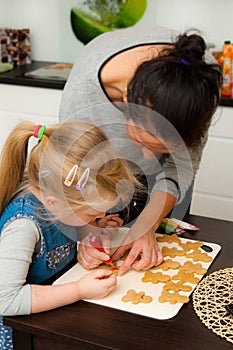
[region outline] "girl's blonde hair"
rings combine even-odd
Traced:
[[[97,127],[89,123],[82,121],[67,121],[67,122],[46,128],[42,137],[29,153],[28,150],[29,144],[29,140],[33,135],[36,125],[31,122],[23,122],[17,125],[8,137],[1,155],[0,172],[0,214],[19,190],[31,186],[40,191],[42,196],[51,194],[56,196],[64,205],[64,215],[87,206],[91,206],[96,209],[102,201],[110,199],[109,208],[113,205],[120,201],[127,203],[130,201],[135,187],[138,183],[130,169],[126,161],[121,158],[112,146],[110,142],[102,131]],[[77,190],[76,185],[80,178],[87,168],[91,168],[86,184],[82,190]],[[64,182],[67,176],[74,165],[78,165],[78,170],[73,181],[71,186],[66,186]]]

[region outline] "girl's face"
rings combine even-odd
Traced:
[[[99,199],[98,207],[93,207],[86,205],[86,206],[76,210],[71,213],[67,215],[64,215],[64,203],[58,200],[58,198],[53,195],[47,195],[43,197],[40,192],[40,191],[30,186],[30,191],[44,204],[47,209],[52,215],[54,217],[61,222],[67,225],[74,226],[83,226],[90,223],[95,221],[97,218],[101,218],[105,216],[107,210],[113,207],[118,203],[118,199],[116,194],[111,193],[104,191],[102,195]]]
[[[151,134],[144,129],[137,125],[133,124],[132,120],[129,120],[126,124],[126,130],[129,137],[136,147],[140,148],[142,152],[145,159],[150,160],[153,158],[156,153],[170,153],[176,150],[174,149],[176,148],[169,147],[169,149],[166,147],[162,141]]]
[[[90,206],[87,201],[86,206],[84,206],[79,209],[74,210],[69,214],[64,214],[64,203],[62,203],[56,198],[53,206],[46,204],[47,208],[54,216],[58,218],[59,221],[67,225],[74,226],[83,226],[95,221],[97,218],[101,218],[105,216],[107,210],[116,205],[118,201],[117,195],[108,192],[104,192],[101,197],[99,197],[94,206]]]
[[[95,221],[97,218],[101,218],[105,216],[105,212],[101,212],[94,209],[90,207],[86,207],[76,211],[65,217],[59,218],[60,219],[58,220],[67,225],[74,226],[83,226]]]

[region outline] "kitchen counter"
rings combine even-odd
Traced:
[[[222,97],[220,103],[221,106],[229,107],[233,107],[233,98],[227,97]]]
[[[29,72],[36,69],[43,67],[43,66],[55,64],[54,62],[38,61],[32,61],[32,63],[27,65],[17,67],[14,69],[5,73],[0,73],[0,84],[8,84],[25,86],[45,88],[52,89],[57,89],[62,90],[66,82],[65,80],[49,79],[43,79],[28,77],[25,76],[25,73]],[[233,107],[233,99],[226,97],[222,97],[220,103],[221,106]]]
[[[19,66],[10,71],[3,73],[0,74],[0,84],[7,84],[25,86],[45,88],[54,89],[58,89],[62,90],[64,87],[66,80],[50,79],[34,78],[25,76],[25,73],[41,68],[45,66],[56,64],[54,62],[38,61],[32,61],[32,63],[23,66]]]

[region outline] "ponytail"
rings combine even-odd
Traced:
[[[206,49],[206,44],[204,40],[200,35],[196,34],[188,35],[188,33],[184,33],[184,34],[178,36],[173,49],[170,49],[170,51],[169,55],[175,57],[184,59],[192,64],[203,62],[204,62],[204,56]]]
[[[1,156],[0,167],[0,214],[10,201],[16,192],[20,184],[23,180],[27,160],[28,144],[29,140],[33,133],[36,125],[31,122],[23,122],[13,129],[13,130],[8,137],[3,149]]]

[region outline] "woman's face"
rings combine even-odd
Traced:
[[[150,160],[153,158],[156,153],[170,153],[174,151],[176,151],[175,150],[174,146],[173,148],[169,147],[169,150],[166,146],[160,139],[154,136],[139,126],[135,125],[132,121],[133,120],[129,120],[126,124],[126,130],[129,137],[136,147],[140,148],[142,152],[145,159]]]

